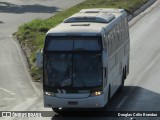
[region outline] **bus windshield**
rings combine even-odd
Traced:
[[[101,55],[99,54],[51,54],[53,55],[48,55],[45,68],[46,68],[45,73],[47,77],[45,82],[47,86],[66,87],[89,87],[100,86],[102,82],[102,72]]]
[[[93,40],[92,42],[89,38],[88,42],[89,41],[88,43],[83,41],[76,41],[75,39],[74,43],[70,44],[71,40],[65,41],[64,39],[63,42],[60,40],[54,41],[53,39],[53,43],[51,46],[52,41],[48,42],[48,44],[46,48],[49,53],[45,52],[44,59],[44,83],[46,86],[55,87],[92,87],[101,86],[102,84],[102,59],[101,52],[98,51],[101,49],[100,44],[98,40]],[[78,52],[73,52],[75,50]],[[80,44],[78,46],[77,42],[78,43]],[[66,51],[68,52],[66,54],[65,50]],[[88,52],[86,51],[90,51],[90,52]],[[91,52],[91,51],[95,51],[93,52]],[[52,51],[51,53],[49,52]]]

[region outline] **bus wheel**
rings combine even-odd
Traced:
[[[127,75],[126,67],[125,65],[125,67],[124,78],[125,80],[127,76],[126,73]]]
[[[110,97],[110,84],[109,86],[108,97],[107,105],[108,103],[109,105]]]
[[[122,92],[124,86],[125,74],[123,70],[122,79],[121,77],[122,81],[121,79],[121,84],[118,91],[121,92]]]
[[[56,113],[60,115],[63,113],[61,112],[63,111],[59,110],[59,108],[52,108],[52,110]]]
[[[111,97],[110,99],[110,96],[111,91],[110,88],[110,84],[109,87],[108,96],[107,100],[108,98],[107,103],[105,107],[107,110],[110,102]]]
[[[52,108],[53,111],[57,113],[59,110],[58,108]]]
[[[108,100],[104,107],[100,108],[99,107],[99,111],[104,112],[107,110],[109,104],[110,98],[110,87],[109,85],[108,98],[107,97]]]

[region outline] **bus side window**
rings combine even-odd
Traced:
[[[116,50],[118,47],[118,31],[116,26],[115,30],[116,42]]]
[[[122,42],[122,38],[121,29],[121,25],[120,21],[118,26],[119,32],[119,41],[120,43],[119,46]]]
[[[116,44],[115,35],[115,31],[113,27],[113,34],[114,46],[114,52],[116,49]]]
[[[109,57],[111,54],[111,44],[110,33],[108,35],[108,45],[109,53]]]
[[[124,23],[122,19],[121,23],[121,27],[122,35],[122,41],[124,41],[125,40],[124,35]]]
[[[113,31],[113,29],[111,33],[112,37],[111,40],[112,38],[112,54],[114,51],[114,40]]]
[[[112,55],[112,33],[110,31],[110,41],[111,53]]]
[[[109,57],[110,55],[110,47],[109,49],[110,45],[109,40],[107,45],[108,47],[107,46],[108,52]]]
[[[126,32],[125,30],[127,40],[129,36],[128,24],[127,17],[125,19],[125,28]]]
[[[111,53],[111,55],[113,50],[112,41],[112,36],[109,38],[111,38],[110,41]]]
[[[114,48],[115,52],[117,48],[117,41],[115,32],[116,32],[114,27],[113,37],[114,35]]]
[[[124,31],[125,41],[127,39],[127,35],[126,24],[126,23],[124,18]]]
[[[119,27],[117,25],[117,30],[118,42],[118,47],[120,44],[120,38]]]
[[[107,75],[107,72],[106,74],[107,70],[106,72],[106,66],[105,68],[105,79]]]
[[[114,36],[114,32],[112,28],[112,54],[114,52],[115,48]]]
[[[105,39],[105,50],[106,48],[108,52],[108,44],[107,46],[108,42],[107,44],[108,40],[108,36],[106,31],[105,36],[106,36]]]
[[[104,70],[104,88],[107,84],[108,77],[108,73],[107,70],[108,72],[108,67],[105,67]]]
[[[106,76],[105,74],[106,81],[106,85],[107,85],[108,75],[108,67],[105,68],[105,72]]]

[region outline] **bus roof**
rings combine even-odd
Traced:
[[[100,36],[103,29],[109,30],[113,26],[119,21],[120,21],[122,17],[126,17],[127,14],[126,13],[123,9],[115,9],[101,8],[98,8],[94,9],[84,9],[77,13],[66,19],[60,24],[58,25],[54,28],[50,29],[47,33],[47,35],[60,36]]]

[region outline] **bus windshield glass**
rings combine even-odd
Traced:
[[[44,82],[46,86],[55,87],[92,87],[101,86],[102,84],[102,67],[101,44],[100,37],[53,37],[48,37],[46,41],[45,40],[44,65]]]
[[[47,56],[45,70],[46,81],[45,82],[47,86],[66,87],[89,87],[100,86],[102,82],[102,69],[101,58],[101,54],[51,54]]]

